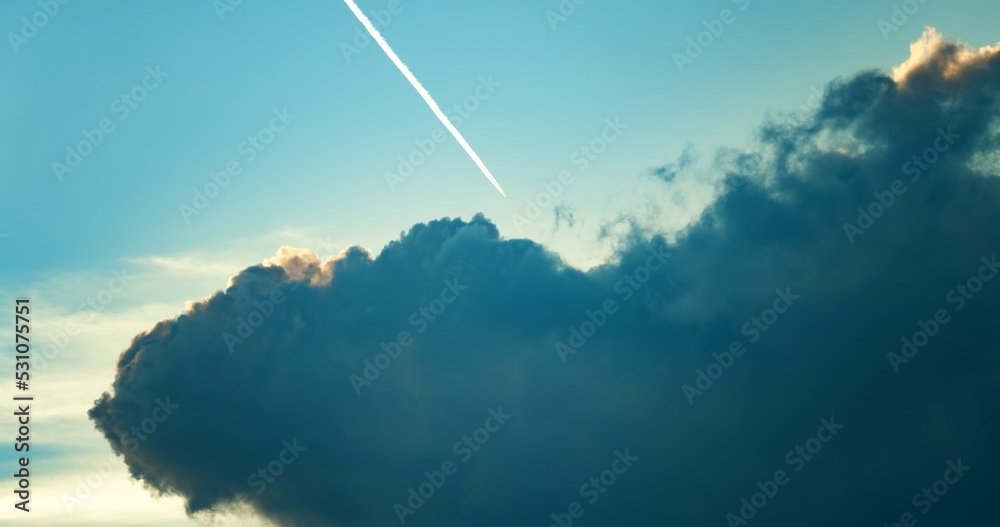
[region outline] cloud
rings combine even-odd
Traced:
[[[690,144],[683,151],[676,162],[671,163],[652,169],[652,175],[666,183],[670,183],[674,181],[679,174],[689,169],[694,165],[696,158]]]
[[[564,222],[570,229],[576,225],[576,217],[574,209],[572,206],[565,204],[560,204],[553,208],[555,227],[557,229],[561,227]]]
[[[939,80],[955,79],[961,83],[959,76],[969,74],[981,69],[990,67],[995,62],[1000,51],[1000,45],[988,46],[975,50],[964,44],[949,41],[934,28],[927,27],[920,38],[910,46],[911,57],[901,65],[893,69],[891,77],[898,84],[905,86],[911,78],[929,75]]]
[[[994,344],[999,340],[1000,280],[986,280],[999,244],[1000,172],[978,160],[1000,147],[1000,54],[951,43],[918,47],[903,78],[872,71],[827,85],[822,103],[809,118],[764,123],[755,150],[720,152],[716,159],[728,176],[717,200],[672,242],[636,221],[613,259],[585,273],[530,240],[504,238],[487,218],[444,219],[416,225],[374,255],[356,247],[324,262],[306,252],[286,249],[274,260],[242,270],[225,290],[136,337],[119,358],[113,389],[99,398],[89,415],[135,476],[160,493],[183,496],[192,514],[244,502],[279,525],[362,526],[396,525],[413,491],[434,493],[403,517],[406,525],[547,525],[583,510],[573,525],[741,525],[754,502],[752,524],[830,526],[892,523],[908,512],[923,518],[913,495],[934,484],[957,458],[973,468],[927,512],[929,521],[960,525],[991,517],[1000,430],[995,421],[1000,371]],[[137,443],[133,429],[148,420],[167,397],[179,408]],[[639,458],[619,473],[618,452]],[[511,415],[498,426],[491,411]],[[754,176],[743,177],[750,159]]]

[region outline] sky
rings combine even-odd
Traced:
[[[7,49],[0,50],[0,144],[5,190],[0,196],[0,303],[30,298],[32,343],[31,513],[3,504],[0,521],[44,525],[561,525],[906,524],[905,514],[934,526],[982,521],[994,492],[998,365],[990,350],[1000,292],[986,283],[975,295],[960,287],[987,280],[996,245],[1000,65],[995,2],[681,2],[364,0],[357,2],[477,152],[508,195],[498,193],[342,2],[43,2],[6,2],[0,8]],[[913,495],[972,464],[947,497]],[[14,331],[3,327],[5,373],[13,376]],[[20,454],[4,446],[0,458],[8,487]],[[900,355],[919,330],[933,335],[912,357]],[[407,502],[425,481],[436,495]],[[14,436],[15,422],[7,411],[0,430]],[[774,505],[752,506],[755,491]]]

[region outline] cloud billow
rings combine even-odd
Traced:
[[[1000,372],[995,346],[999,337],[1000,281],[972,280],[997,251],[1000,220],[1000,50],[971,50],[928,31],[914,47],[914,59],[889,75],[872,71],[828,84],[822,103],[809,118],[767,121],[760,129],[758,149],[718,156],[735,164],[722,170],[743,179],[748,158],[755,168],[739,185],[726,185],[715,202],[670,245],[655,229],[635,232],[611,261],[588,271],[577,270],[531,240],[505,238],[486,218],[436,220],[414,226],[376,256],[356,248],[323,263],[307,251],[284,249],[275,260],[243,270],[225,290],[136,337],[120,358],[113,389],[99,399],[89,415],[136,476],[156,491],[185,497],[190,513],[218,511],[243,502],[279,525],[372,526],[400,524],[393,507],[451,459],[458,467],[404,525],[551,525],[576,502],[585,512],[572,525],[704,525],[747,524],[831,526],[894,523],[907,512],[934,524],[972,524],[991,517],[1000,430],[995,423]],[[912,497],[934,483],[957,457],[972,468],[924,516]],[[464,463],[454,448],[500,406],[511,417]],[[403,332],[409,342],[360,394],[349,381]],[[179,408],[134,449],[127,447],[128,433],[168,397]],[[894,368],[890,357],[941,311],[949,314],[920,349]],[[592,483],[626,449],[637,458],[592,504]],[[748,520],[740,509],[779,469],[789,480]],[[903,166],[920,160],[948,128],[958,135],[914,181]],[[253,333],[230,350],[222,336],[256,310]],[[564,363],[556,349],[590,320],[594,330]],[[270,465],[281,469],[262,493],[248,484],[249,476]],[[292,462],[273,463],[292,440],[305,447]],[[466,287],[450,302],[439,301],[448,280]],[[794,449],[820,447],[808,460]],[[701,395],[687,397],[683,387],[698,385]],[[865,228],[851,239],[844,224]],[[797,296],[793,302],[778,302],[779,292]],[[831,417],[844,428],[829,436]],[[691,163],[669,163],[671,174]],[[892,192],[898,179],[906,192]]]

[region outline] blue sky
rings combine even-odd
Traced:
[[[885,73],[911,56],[909,47],[928,27],[977,48],[1000,41],[996,26],[1000,5],[986,0],[927,1],[889,34],[878,27],[893,16],[894,1],[803,2],[750,0],[701,2],[609,1],[361,0],[358,5],[374,19],[398,4],[398,12],[379,22],[382,34],[444,109],[467,105],[459,128],[509,195],[502,198],[449,135],[403,181],[389,184],[386,175],[435,135],[440,123],[374,42],[361,34],[361,25],[342,2],[243,3],[205,2],[112,1],[64,4],[33,37],[23,33],[22,17],[41,16],[41,2],[3,2],[0,14],[6,44],[0,51],[0,144],[4,184],[0,205],[0,303],[25,295],[36,298],[39,335],[59,353],[36,390],[50,400],[49,431],[39,426],[40,462],[52,464],[51,495],[38,498],[46,524],[128,525],[136,507],[152,511],[148,525],[193,525],[178,497],[157,501],[128,477],[120,460],[93,497],[71,512],[63,499],[111,451],[84,414],[113,379],[114,361],[134,336],[226,287],[228,279],[288,246],[307,248],[326,259],[355,244],[377,253],[415,224],[446,217],[470,220],[480,212],[507,238],[529,238],[583,271],[623,258],[621,217],[631,218],[672,240],[715,202],[722,173],[711,161],[718,148],[752,145],[764,117],[819,109],[818,89],[871,68]],[[733,17],[691,63],[679,69],[674,59],[726,9]],[[677,160],[687,149],[699,167],[665,186],[651,171]],[[574,181],[539,206],[540,214],[523,225],[516,219],[566,170]],[[82,142],[95,143],[70,172],[53,168]],[[198,197],[226,167],[235,167],[225,188],[205,202]],[[614,139],[585,165],[579,149],[602,137]],[[129,277],[121,291],[109,289],[117,272]],[[556,210],[570,211],[573,221],[557,223]],[[108,290],[110,301],[80,307]],[[131,496],[128,507],[110,496]],[[251,135],[270,141],[254,148]],[[575,6],[558,18],[559,5]],[[622,123],[609,137],[608,122]],[[6,503],[0,518],[13,518]]]
[[[585,2],[553,31],[545,12],[558,7],[529,2],[404,2],[382,32],[438,101],[446,108],[472,94],[481,75],[491,76],[501,84],[461,128],[512,197],[494,196],[455,141],[446,141],[414,175],[391,192],[383,175],[440,125],[374,43],[346,61],[340,44],[351,41],[359,22],[338,2],[305,2],[282,8],[244,2],[219,18],[210,3],[105,3],[80,9],[69,3],[32,39],[1,59],[6,73],[3,118],[12,124],[3,140],[8,186],[2,207],[6,249],[33,257],[7,260],[19,278],[65,266],[99,266],[114,258],[186,251],[282,228],[319,227],[343,244],[359,243],[377,248],[405,226],[432,216],[468,216],[480,210],[508,229],[511,214],[523,212],[524,201],[569,164],[570,153],[600,133],[606,118],[619,116],[630,128],[563,196],[585,222],[579,242],[552,240],[570,261],[593,262],[598,256],[587,249],[597,224],[615,213],[608,197],[631,193],[645,172],[680,153],[687,143],[706,153],[721,144],[742,145],[765,112],[794,110],[809,101],[812,87],[865,68],[887,68],[897,63],[926,24],[980,46],[991,42],[988,2],[928,3],[885,42],[875,23],[890,16],[890,3],[858,1],[819,5],[753,2],[742,12],[735,3],[695,4]],[[264,126],[274,108],[286,108],[297,117],[202,214],[186,225],[177,209],[237,155],[238,144]],[[738,17],[695,62],[679,74],[670,57],[726,7],[734,7]],[[50,166],[104,118],[115,119],[116,130],[61,183]],[[146,68],[159,66],[170,75],[123,121],[111,108],[113,101],[142,81]],[[38,8],[27,2],[3,6],[11,31]],[[550,213],[524,235],[547,236],[553,227]],[[362,3],[371,13],[387,7],[377,2]]]

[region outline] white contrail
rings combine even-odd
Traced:
[[[441,122],[445,126],[498,191],[506,198],[506,194],[480,158],[443,112],[438,105],[405,64],[392,49],[369,19],[359,8],[353,0],[345,0],[345,2],[358,19],[362,23],[373,38],[421,96]]]

